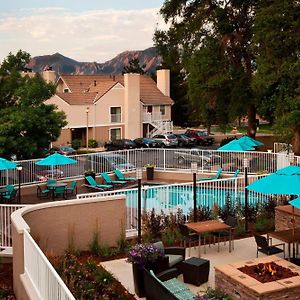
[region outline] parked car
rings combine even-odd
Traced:
[[[35,166],[36,170],[34,174],[35,179],[33,180],[41,181],[45,181],[49,179],[57,179],[62,178],[64,174],[63,171],[57,168],[51,168],[47,166],[37,166],[39,165]]]
[[[131,170],[136,169],[134,165],[128,162],[124,156],[120,154],[102,153],[95,153],[95,154],[88,156],[88,161],[86,162],[85,169],[93,170],[97,174],[103,172],[110,172],[116,169],[125,170]]]
[[[138,138],[134,140],[135,143],[137,148],[154,148],[161,147],[161,143],[151,138]]]
[[[136,144],[132,140],[128,139],[118,139],[116,140],[110,141],[106,143],[105,142],[105,146],[106,150],[110,151],[119,150],[132,149],[136,148]]]
[[[64,155],[75,155],[77,153],[76,150],[71,147],[67,146],[60,146],[56,145],[52,147],[47,151],[46,156],[49,155],[56,153],[58,153]]]
[[[173,134],[159,134],[161,135],[157,135],[153,136],[153,139],[161,144],[161,147],[177,147],[178,143],[178,141],[175,135]]]
[[[185,134],[174,134],[176,137],[178,141],[178,146],[181,147],[192,147],[196,145],[196,139],[192,137],[188,136]]]
[[[209,146],[213,144],[214,142],[214,138],[208,135],[209,134],[205,131],[204,131],[189,129],[187,130],[186,130],[185,134],[196,139],[198,145],[209,145]]]

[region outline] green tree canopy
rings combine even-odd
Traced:
[[[21,75],[20,71],[24,69],[26,64],[30,58],[29,54],[20,50],[16,55],[10,53],[0,66],[0,101],[1,105],[0,112],[0,155],[8,157],[12,154],[16,154],[18,159],[37,157],[41,155],[44,148],[48,147],[50,142],[56,140],[60,134],[62,127],[66,125],[66,117],[64,113],[56,111],[56,106],[44,104],[44,100],[49,99],[55,92],[55,86],[51,84],[47,84],[39,75],[32,77]]]
[[[129,64],[123,68],[122,74],[129,73],[137,73],[142,75],[146,73],[144,70],[144,69],[146,66],[147,65],[143,65],[141,66],[138,58],[134,58],[130,60],[129,59]]]

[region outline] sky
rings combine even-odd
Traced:
[[[153,46],[153,35],[156,28],[165,28],[165,24],[158,12],[165,0],[50,0],[0,0],[0,63],[11,51],[14,55],[19,49],[29,52],[32,57],[40,55],[50,55],[58,52],[66,56],[79,61],[89,61],[104,62],[127,50],[142,50]]]

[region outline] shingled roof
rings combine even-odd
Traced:
[[[91,104],[97,101],[101,101],[101,97],[116,85],[119,83],[124,87],[124,77],[121,75],[116,76],[102,75],[61,75],[59,79],[63,81],[71,91],[68,93],[56,93],[58,96],[71,105],[78,105]],[[173,104],[173,100],[169,97],[164,95],[157,87],[155,81],[150,76],[142,75],[140,77],[140,101],[146,105]]]

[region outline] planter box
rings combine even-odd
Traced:
[[[154,167],[146,167],[147,180],[153,180],[154,178]]]

